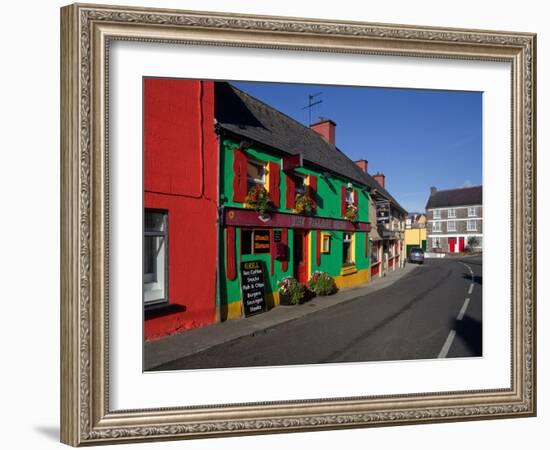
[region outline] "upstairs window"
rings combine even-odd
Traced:
[[[468,207],[468,217],[476,217],[476,208],[474,207]]]
[[[441,222],[434,222],[432,225],[432,231],[435,232],[441,232]]]
[[[266,169],[264,164],[256,160],[248,159],[247,164],[247,191],[258,185],[265,187],[266,181]]]
[[[447,224],[447,231],[452,232],[456,231],[456,221],[448,221]]]
[[[434,210],[433,213],[433,218],[436,219],[441,219],[441,210]]]
[[[448,209],[448,218],[456,218],[456,212],[455,208],[452,208]]]
[[[477,224],[476,220],[468,220],[467,223],[467,231],[477,231]]]

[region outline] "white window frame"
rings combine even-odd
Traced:
[[[449,208],[448,211],[448,218],[456,218],[456,209],[454,208]]]
[[[168,211],[152,209],[145,209],[144,214],[144,219],[146,214],[161,214],[163,218],[162,230],[146,230],[144,221],[144,230],[143,234],[144,238],[143,259],[143,303],[145,307],[161,304],[167,304],[169,300],[168,293],[168,253]],[[150,273],[145,273],[145,254],[146,238],[156,238],[162,238],[161,250],[154,261],[154,272]]]
[[[346,202],[348,205],[352,205],[354,204],[355,192],[353,189],[347,188],[346,191]]]
[[[442,230],[442,225],[441,227],[442,222],[432,222],[432,232],[441,232]]]
[[[471,219],[467,221],[467,231],[477,231],[477,220],[473,219]],[[473,228],[472,226],[473,223]]]
[[[456,221],[452,220],[447,222],[447,231],[450,232],[455,232],[456,230]]]
[[[441,248],[441,237],[437,236],[438,237],[432,237],[432,248]]]
[[[477,217],[476,207],[468,207],[468,217]]]
[[[433,210],[433,218],[436,219],[441,219],[441,210]]]

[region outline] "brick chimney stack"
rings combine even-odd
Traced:
[[[364,173],[368,173],[368,161],[363,159],[355,161],[355,163]]]
[[[431,187],[430,188],[430,195],[432,196],[437,192],[437,188],[433,186]]]
[[[330,144],[335,145],[335,131],[336,123],[329,119],[325,118],[320,118],[320,120],[309,127],[320,135]]]
[[[373,177],[378,184],[383,188],[385,188],[385,176],[383,173],[377,172]]]

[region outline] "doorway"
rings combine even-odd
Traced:
[[[307,283],[309,274],[308,273],[308,232],[303,230],[294,230],[293,247],[293,254],[294,276],[300,284],[304,285]]]

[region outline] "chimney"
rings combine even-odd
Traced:
[[[378,184],[383,188],[385,188],[385,176],[383,173],[377,172],[373,177]]]
[[[431,187],[430,188],[430,195],[432,196],[437,192],[437,188],[433,186]]]
[[[320,118],[319,121],[311,125],[310,124],[310,128],[320,135],[330,144],[335,145],[335,131],[336,123],[329,119],[325,118]]]
[[[355,164],[365,173],[369,172],[368,171],[368,161],[363,159],[355,161]]]

